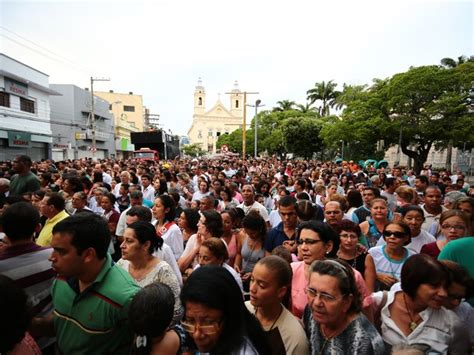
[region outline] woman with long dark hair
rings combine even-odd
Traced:
[[[213,265],[208,265],[199,268],[193,272],[183,287],[181,294],[181,300],[185,308],[185,317],[181,324],[191,337],[198,352],[220,355],[235,354],[267,354],[271,353],[264,336],[263,330],[257,320],[246,308],[243,301],[242,294],[236,282],[230,273],[222,267]]]

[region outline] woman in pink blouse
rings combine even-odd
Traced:
[[[338,250],[340,242],[339,237],[335,231],[325,223],[312,220],[301,223],[298,229],[297,241],[298,245],[298,254],[302,256],[303,260],[291,263],[293,274],[291,289],[291,312],[300,319],[307,304],[307,298],[305,290],[308,284],[309,268],[312,263],[317,260],[323,260],[327,258],[334,258]],[[364,300],[363,304],[364,312],[369,319],[373,319],[370,310],[371,303],[368,291],[362,276],[358,271],[354,269],[357,286]]]

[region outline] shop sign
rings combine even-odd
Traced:
[[[9,147],[17,147],[30,148],[31,146],[31,133],[21,132],[9,131],[8,134]]]
[[[5,91],[13,94],[28,97],[28,87],[27,85],[13,80],[8,78],[4,78],[5,86]]]
[[[76,132],[75,135],[75,139],[78,140],[82,140],[86,139],[86,132]]]
[[[55,143],[54,145],[53,143],[53,148],[60,149],[70,149],[70,145],[68,144],[59,144]]]

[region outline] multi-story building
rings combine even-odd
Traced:
[[[26,154],[34,160],[46,159],[50,157],[50,147],[53,142],[52,131],[50,119],[50,97],[54,97],[59,94],[50,88],[48,75],[3,54],[0,54],[0,161],[12,159],[21,154]]]
[[[239,89],[236,81],[230,95],[230,110],[225,107],[219,98],[214,106],[210,110],[206,111],[206,94],[205,89],[202,85],[202,81],[199,79],[198,84],[195,88],[194,95],[194,112],[192,125],[188,132],[189,140],[191,144],[199,144],[203,150],[209,153],[216,153],[216,142],[221,134],[231,133],[233,131],[242,127],[243,121],[243,95]]]
[[[67,159],[77,159],[93,156],[93,135],[91,115],[91,92],[87,89],[83,89],[71,84],[52,84],[50,87],[62,95],[51,98],[51,124],[53,132],[52,157],[55,161]],[[114,118],[112,114],[109,110],[109,103],[100,97],[94,96],[94,101],[96,150],[95,156],[100,159],[104,158],[115,157],[116,153],[114,139]]]
[[[145,130],[144,119],[145,109],[143,103],[142,95],[134,95],[132,91],[127,94],[123,93],[116,93],[111,90],[108,92],[98,92],[94,91],[94,94],[102,98],[108,102],[110,106],[109,107],[115,118],[115,143],[117,155],[117,158],[129,158],[134,149],[134,145],[131,142],[130,133],[135,132],[142,132]]]

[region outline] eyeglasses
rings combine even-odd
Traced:
[[[219,326],[220,326],[221,322],[222,321],[216,321],[208,322],[204,325],[192,323],[191,322],[181,321],[181,324],[184,330],[189,333],[195,333],[195,332],[198,328],[202,334],[209,335],[216,334]]]
[[[340,234],[340,238],[349,239],[358,239],[358,236],[354,234],[342,233]]]
[[[319,242],[323,242],[322,240],[310,239],[298,239],[297,242],[298,245],[302,245],[303,243],[309,245],[313,245]]]
[[[461,225],[455,225],[443,224],[441,227],[442,229],[449,230],[453,229],[457,231],[463,231],[467,228],[465,226]]]
[[[389,237],[393,235],[394,237],[399,239],[403,238],[407,236],[404,232],[394,231],[385,230],[383,233],[384,238],[385,237]]]
[[[310,287],[306,287],[305,290],[306,295],[310,298],[313,299],[319,296],[319,300],[323,302],[324,303],[330,303],[334,302],[338,300],[338,298],[325,292],[319,292],[316,290]]]

